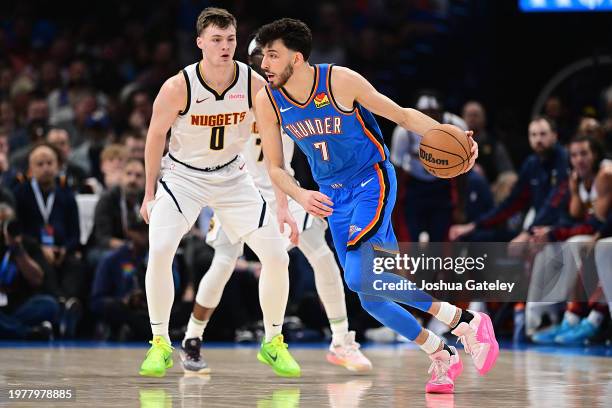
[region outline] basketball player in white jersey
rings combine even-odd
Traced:
[[[316,288],[327,313],[332,331],[332,340],[327,357],[330,363],[343,366],[352,371],[364,371],[372,369],[371,362],[359,351],[359,344],[355,342],[355,331],[348,332],[348,324],[343,283],[333,254],[325,240],[326,223],[323,219],[312,217],[293,199],[289,199],[289,210],[297,223],[300,234],[298,247],[304,254],[314,270]],[[210,369],[200,353],[202,335],[211,316],[221,300],[222,292],[230,277],[243,248],[242,241],[232,244],[224,232],[224,225],[215,219],[212,229],[207,236],[207,241],[216,249],[211,266],[200,282],[193,310],[182,345],[181,356],[185,372],[208,373]],[[251,174],[257,187],[272,210],[276,212],[276,201],[271,180],[268,176],[256,123],[253,122],[251,139],[243,152],[249,173]],[[282,137],[285,162],[285,168],[293,175],[291,160],[293,156],[294,142],[288,137]],[[249,46],[248,53],[252,69],[259,70],[263,53],[253,40]]]
[[[265,81],[245,64],[233,60],[236,44],[236,20],[228,11],[217,8],[207,8],[198,17],[196,43],[202,51],[202,60],[187,67],[164,83],[155,101],[145,149],[146,187],[141,213],[149,225],[150,249],[145,283],[153,340],[139,373],[145,376],[162,377],[173,364],[168,325],[174,294],[171,264],[182,236],[189,231],[204,206],[211,207],[222,224],[230,243],[247,242],[263,263],[259,286],[259,297],[264,318],[265,338],[257,357],[271,366],[277,375],[293,377],[300,376],[300,368],[288,351],[281,332],[289,290],[288,271],[289,258],[284,248],[285,244],[275,220],[270,214],[245,167],[246,163],[240,153],[250,136],[250,128],[253,121],[252,96],[265,85]],[[169,153],[162,159],[167,129],[171,129]],[[292,219],[286,218],[292,230],[291,239],[297,242],[297,229]],[[286,207],[286,195],[279,194],[278,201]]]

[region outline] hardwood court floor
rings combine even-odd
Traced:
[[[141,378],[137,373],[145,348],[81,348],[62,347],[58,348],[0,348],[0,406],[99,407],[273,407],[277,408],[312,407],[352,408],[399,407],[585,407],[612,406],[612,358],[522,351],[502,350],[496,366],[485,378],[479,376],[464,353],[460,350],[465,370],[456,383],[456,394],[449,396],[426,395],[424,391],[429,361],[419,350],[403,347],[370,348],[365,351],[376,367],[367,375],[356,375],[326,363],[324,349],[291,347],[292,353],[302,366],[302,377],[298,379],[283,379],[275,376],[270,369],[256,361],[256,348],[219,348],[205,349],[205,354],[213,371],[209,377],[186,377],[181,370],[177,351],[174,356],[175,364],[164,379]],[[10,388],[75,387],[77,400],[61,403],[36,401],[7,403],[6,390]]]

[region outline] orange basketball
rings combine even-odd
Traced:
[[[426,132],[421,141],[419,151],[419,155],[421,162],[426,170],[433,175],[440,178],[452,178],[462,173],[467,168],[469,161],[472,142],[463,130],[455,126],[447,124],[443,124],[435,127]]]

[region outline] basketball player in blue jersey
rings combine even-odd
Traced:
[[[457,351],[432,332],[422,328],[413,316],[396,302],[406,304],[429,313],[451,327],[453,334],[459,337],[481,375],[489,371],[496,361],[499,351],[490,318],[485,314],[460,309],[448,303],[436,301],[422,291],[377,291],[373,283],[374,279],[389,283],[402,283],[403,277],[390,273],[374,274],[371,262],[375,251],[397,252],[398,246],[391,223],[391,216],[396,194],[396,180],[394,170],[388,159],[389,154],[372,113],[385,117],[413,132],[423,134],[439,123],[414,109],[403,108],[378,92],[359,74],[349,69],[325,64],[313,65],[308,63],[312,39],[310,29],[300,20],[284,18],[263,26],[257,34],[257,42],[263,47],[264,55],[262,66],[269,82],[256,96],[256,112],[270,177],[277,186],[303,206],[311,215],[327,218],[348,288],[358,293],[362,306],[380,322],[413,341],[430,356],[432,375],[426,386],[426,392],[449,393],[454,392],[454,381],[463,367]],[[320,192],[302,189],[285,169],[279,125],[307,156],[315,181],[319,184]],[[477,144],[474,143],[468,170],[472,167],[477,156]],[[292,221],[279,219],[279,223]]]

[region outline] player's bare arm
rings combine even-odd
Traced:
[[[289,238],[292,243],[297,246],[299,242],[299,233],[296,221],[289,211],[288,206],[287,194],[277,186],[271,176],[272,186],[275,194],[277,205],[277,218],[281,234],[283,233],[285,224],[289,225],[291,233]],[[265,86],[266,82],[258,73],[253,70],[251,73],[252,78],[251,85],[251,95],[257,95],[262,89]],[[259,127],[261,128],[259,116],[258,118],[256,103],[253,106],[253,112]],[[264,151],[264,159],[267,164],[267,157]],[[282,153],[282,142],[281,145],[281,160],[283,160]],[[280,133],[278,139],[280,142]]]
[[[162,86],[154,102],[150,125],[148,129],[145,148],[145,194],[141,208],[139,213],[148,224],[149,220],[149,213],[147,209],[147,204],[154,199],[155,193],[155,188],[161,164],[161,160],[164,150],[167,131],[171,127],[177,116],[187,105],[187,86],[183,75],[179,73],[167,80]]]
[[[283,154],[280,127],[276,114],[265,90],[261,89],[257,94],[255,104],[258,114],[258,124],[263,146],[264,156],[270,177],[274,185],[293,198],[309,213],[314,216],[323,217],[331,215],[333,202],[327,196],[317,191],[306,190],[300,187],[295,180],[284,168],[284,158]]]
[[[346,107],[352,107],[354,102],[357,102],[373,113],[386,118],[392,121],[408,130],[418,134],[423,135],[429,130],[439,124],[436,120],[415,109],[402,107],[389,98],[379,92],[362,76],[358,73],[348,68],[339,66],[333,68],[331,81],[333,94],[337,102]],[[478,144],[473,140],[470,162],[466,172],[472,168],[478,155]],[[473,131],[467,131],[467,135],[471,137],[473,135]]]

